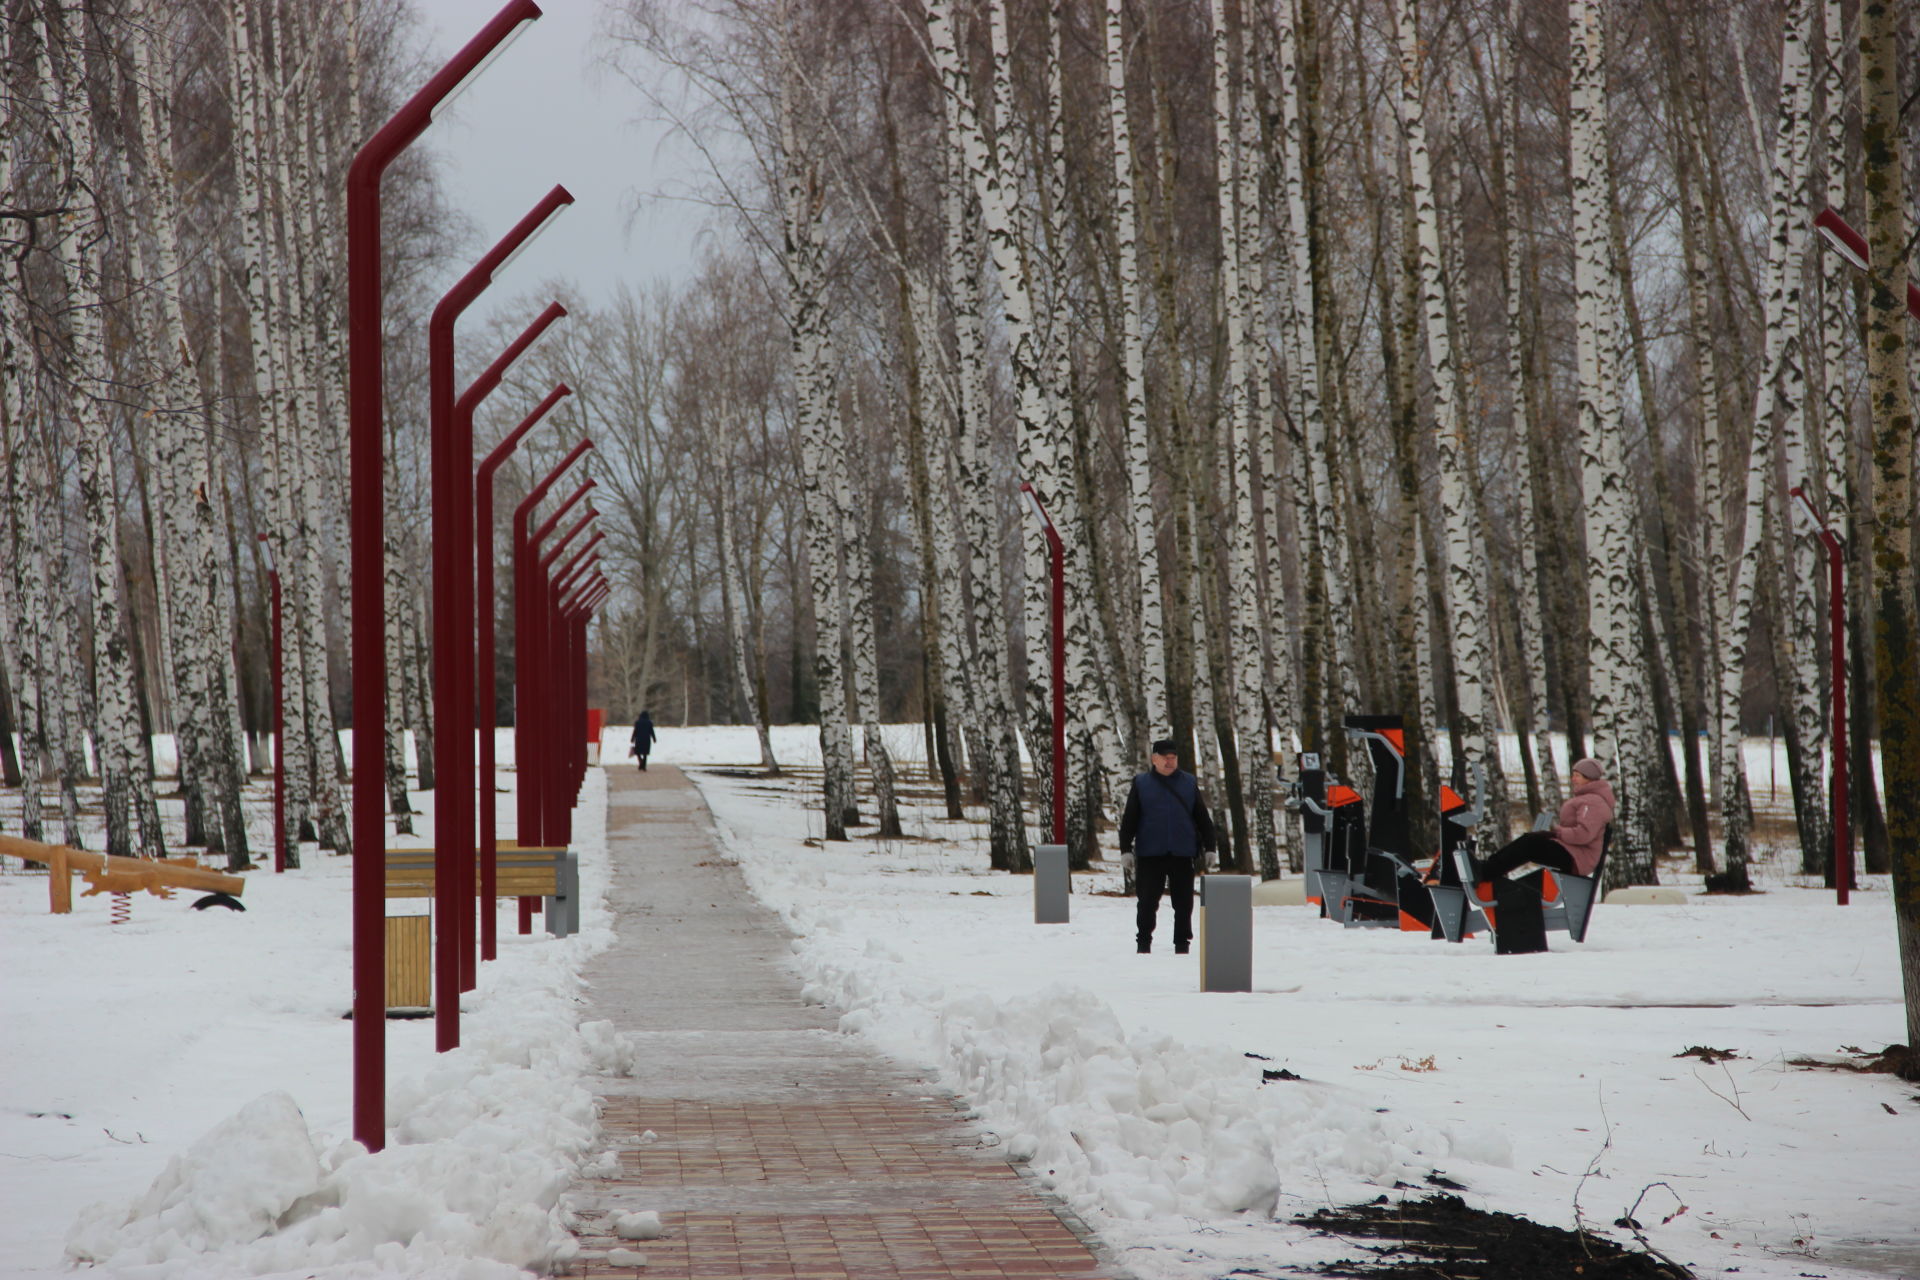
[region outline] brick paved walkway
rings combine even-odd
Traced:
[[[619,1175],[581,1182],[568,1195],[583,1219],[572,1275],[660,1280],[791,1277],[795,1280],[943,1280],[947,1277],[1113,1277],[1055,1205],[994,1150],[994,1140],[923,1077],[836,1032],[834,1014],[801,1003],[797,983],[783,966],[789,937],[777,918],[749,897],[737,869],[720,854],[703,801],[677,770],[657,765],[648,772],[609,768],[609,844],[615,863],[612,897],[619,940],[588,969],[596,1017],[608,1018],[636,1040],[639,1064],[632,1079],[609,1081],[603,1098],[605,1137],[621,1154]],[[648,1210],[661,1214],[663,1237],[625,1241],[611,1234],[618,1215]]]

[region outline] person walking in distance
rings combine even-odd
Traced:
[[[1120,825],[1119,840],[1123,863],[1134,873],[1137,899],[1137,952],[1150,953],[1160,899],[1164,891],[1171,899],[1174,918],[1174,951],[1187,954],[1191,942],[1194,874],[1205,867],[1204,856],[1215,848],[1215,828],[1194,775],[1180,770],[1177,746],[1170,738],[1152,743],[1150,768],[1133,778]]]
[[[634,724],[630,752],[637,760],[639,769],[645,772],[652,745],[658,738],[648,710],[642,710]]]

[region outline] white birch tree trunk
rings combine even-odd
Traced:
[[[215,638],[225,638],[222,584],[211,497],[219,483],[192,428],[208,429],[211,409],[196,375],[183,295],[182,220],[173,155],[170,83],[160,82],[161,69],[168,66],[165,17],[146,0],[135,6],[136,31],[130,37],[139,102],[134,129],[143,151],[156,255],[154,288],[159,298],[162,404],[155,418],[165,479],[164,526],[177,575],[162,605],[172,616],[175,699],[183,740],[181,764],[183,788],[190,768],[211,829],[215,826],[230,869],[250,867],[238,743],[232,736],[232,665]]]
[[[297,556],[289,467],[291,426],[285,387],[291,380],[273,337],[279,328],[269,255],[273,226],[264,188],[261,130],[264,109],[252,27],[253,0],[228,0],[226,8],[229,80],[234,126],[234,167],[242,286],[246,305],[249,367],[242,377],[242,395],[250,390],[262,433],[270,445],[263,460],[264,504],[273,521],[267,531],[276,564],[280,567],[288,613],[283,737],[277,749],[284,753],[289,866],[299,867],[299,841],[311,836],[311,743],[308,708],[300,666],[303,629],[299,624],[292,584]],[[431,770],[423,768],[421,783],[426,788]]]
[[[843,613],[838,540],[839,522],[829,472],[836,464],[828,415],[838,412],[827,363],[827,315],[820,235],[824,188],[817,157],[802,149],[804,133],[800,120],[798,69],[789,64],[782,76],[780,110],[782,210],[789,295],[788,312],[795,385],[795,414],[801,454],[807,545],[814,610],[826,839],[845,841],[849,823],[857,820],[842,648]]]
[[[1335,495],[1330,460],[1331,443],[1321,389],[1323,377],[1319,358],[1311,233],[1305,179],[1305,112],[1301,101],[1299,32],[1290,0],[1285,0],[1276,7],[1282,154],[1281,178],[1285,189],[1288,310],[1291,316],[1290,380],[1304,447],[1294,466],[1302,470],[1311,502],[1299,512],[1317,550],[1315,570],[1319,573],[1339,705],[1329,709],[1329,724],[1357,708],[1358,685],[1354,657],[1353,610],[1349,595],[1350,574],[1339,502]]]
[[[1847,273],[1850,268],[1838,252],[1820,252],[1820,331],[1822,335],[1822,399],[1819,422],[1825,468],[1821,478],[1825,501],[1823,514],[1844,542],[1852,539],[1849,505],[1854,448],[1844,339],[1850,328]],[[1847,94],[1844,52],[1846,46],[1841,0],[1823,0],[1825,62],[1823,76],[1825,98],[1826,204],[1835,210],[1847,207],[1845,160],[1847,152]]]
[[[763,771],[771,774],[780,771],[771,746],[769,729],[757,698],[749,656],[746,591],[740,569],[732,472],[734,436],[737,430],[730,404],[721,404],[719,425],[724,443],[718,451],[721,463],[717,470],[718,543],[725,614],[735,679],[740,697],[755,728]]]
[[[1760,557],[1764,544],[1763,522],[1767,493],[1774,482],[1773,441],[1776,408],[1793,412],[1801,384],[1798,357],[1799,266],[1803,250],[1805,220],[1795,198],[1798,183],[1806,171],[1808,103],[1807,53],[1803,38],[1803,0],[1786,0],[1783,16],[1780,106],[1772,161],[1764,350],[1761,379],[1755,396],[1742,516],[1731,524],[1729,542],[1740,547],[1723,616],[1727,627],[1720,644],[1720,694],[1724,860],[1737,885],[1745,883],[1749,813],[1726,810],[1730,801],[1745,801],[1744,765],[1741,759],[1739,713]]]
[[[1562,791],[1551,740],[1535,498],[1536,479],[1532,469],[1533,410],[1525,354],[1523,282],[1525,278],[1518,214],[1521,198],[1518,179],[1519,131],[1519,37],[1523,12],[1521,0],[1510,0],[1505,38],[1505,79],[1502,108],[1503,136],[1501,227],[1506,311],[1507,369],[1512,408],[1506,444],[1515,482],[1514,516],[1521,558],[1516,625],[1528,690],[1528,730],[1534,736],[1533,750],[1542,806],[1556,807]]]
[[[1121,315],[1123,402],[1133,546],[1139,601],[1143,700],[1147,715],[1146,737],[1157,740],[1172,733],[1168,707],[1165,620],[1152,483],[1150,438],[1146,407],[1144,342],[1136,228],[1137,193],[1127,96],[1126,55],[1123,21],[1124,0],[1107,0],[1105,26],[1109,127],[1113,153],[1116,266]]]
[[[15,662],[15,698],[22,778],[21,834],[29,840],[45,840],[40,788],[47,740],[43,727],[45,604],[44,550],[30,534],[34,496],[46,488],[37,471],[27,418],[31,355],[24,323],[24,286],[17,259],[8,254],[0,274],[0,450],[6,498],[0,504],[6,563],[0,587],[7,594],[9,631]],[[15,185],[16,129],[13,95],[0,95],[0,196],[16,206],[23,204]],[[0,23],[0,66],[15,66],[16,26]]]
[[[854,680],[855,712],[863,727],[863,745],[874,790],[879,838],[898,839],[902,833],[897,804],[893,763],[882,736],[877,645],[874,618],[872,556],[866,531],[871,517],[871,495],[863,446],[853,443],[854,433],[837,412],[830,417],[835,504],[839,513],[842,544],[847,561],[847,611]],[[854,430],[862,429],[856,382],[854,402]]]
[[[1235,678],[1230,703],[1234,710],[1242,791],[1249,805],[1254,843],[1261,879],[1277,879],[1280,869],[1272,810],[1272,751],[1263,704],[1264,686],[1258,582],[1260,550],[1255,515],[1255,490],[1262,472],[1260,448],[1254,437],[1254,399],[1246,337],[1246,301],[1242,272],[1240,200],[1236,180],[1239,145],[1234,112],[1233,34],[1228,27],[1224,0],[1211,0],[1213,121],[1221,251],[1220,286],[1230,368],[1224,393],[1231,423],[1235,525],[1231,553],[1231,626]]]
[[[1005,769],[989,778],[994,815],[991,856],[1016,873],[1032,868],[1024,828],[1004,829],[1008,808],[1018,812],[1017,708],[1013,694],[1010,661],[1002,651],[1006,630],[992,496],[1002,488],[991,477],[985,337],[979,282],[978,239],[972,234],[973,214],[985,229],[987,244],[1002,285],[1020,400],[1016,450],[1024,466],[1044,425],[1034,365],[1031,313],[1001,174],[988,149],[975,106],[972,82],[961,61],[949,0],[929,0],[926,17],[929,46],[940,82],[950,146],[960,162],[943,200],[955,325],[960,407],[959,478],[972,557],[973,615],[978,656],[993,663],[979,687],[993,698],[990,758],[1005,762]],[[1037,721],[1046,719],[1046,697],[1032,694],[1046,664],[1029,662],[1029,712]],[[1064,781],[1050,778],[1050,758],[1039,735],[1032,740],[1036,772],[1056,786]],[[1035,542],[1024,538],[1031,574]],[[961,188],[965,182],[972,186],[972,209]],[[1029,610],[1029,645],[1035,635]]]
[[[120,580],[119,504],[112,445],[112,427],[104,405],[115,390],[102,319],[100,233],[109,217],[98,196],[111,188],[104,156],[99,152],[88,96],[88,61],[75,28],[86,19],[64,0],[55,7],[59,45],[67,58],[64,73],[56,77],[52,47],[44,49],[41,65],[43,97],[63,120],[75,155],[63,212],[56,217],[58,258],[70,307],[69,324],[81,504],[86,523],[93,598],[93,629],[97,711],[95,742],[100,764],[107,824],[107,853],[119,856],[161,856],[164,845],[145,757]],[[79,185],[83,171],[93,194],[83,202]]]
[[[1573,182],[1580,443],[1590,605],[1589,655],[1593,710],[1593,751],[1621,787],[1607,878],[1614,883],[1652,883],[1654,868],[1643,817],[1648,799],[1644,754],[1641,625],[1636,590],[1633,496],[1624,464],[1618,394],[1618,292],[1611,238],[1611,182],[1607,134],[1606,34],[1601,0],[1572,0],[1570,37],[1572,74],[1570,163]]]
[[[1443,577],[1458,722],[1452,726],[1452,742],[1467,765],[1483,767],[1491,795],[1504,794],[1499,756],[1488,751],[1486,672],[1492,656],[1492,636],[1485,584],[1484,539],[1478,526],[1466,430],[1466,417],[1449,318],[1449,299],[1433,167],[1426,134],[1424,107],[1424,51],[1420,40],[1417,0],[1395,0],[1392,6],[1401,71],[1400,120],[1406,138],[1410,195],[1415,217],[1423,329],[1429,366],[1434,385],[1435,443],[1439,462],[1445,560]],[[1493,814],[1499,830],[1505,827],[1506,814]]]

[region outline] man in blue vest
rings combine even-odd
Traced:
[[[1176,744],[1168,738],[1152,743],[1151,769],[1134,776],[1118,833],[1123,865],[1134,872],[1137,898],[1137,950],[1149,953],[1162,892],[1170,895],[1174,916],[1174,949],[1177,954],[1187,953],[1192,935],[1191,921],[1195,871],[1204,869],[1204,855],[1215,848],[1215,829],[1193,775],[1180,770]]]

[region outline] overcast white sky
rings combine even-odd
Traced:
[[[566,185],[576,202],[517,259],[470,314],[480,321],[496,306],[555,276],[572,280],[588,298],[600,297],[620,279],[683,278],[690,270],[704,211],[680,201],[652,198],[655,191],[680,189],[694,161],[685,146],[666,141],[658,124],[637,122],[641,105],[634,90],[618,77],[594,66],[593,34],[602,0],[539,0],[545,16],[533,23],[420,140],[443,158],[449,198],[471,216],[479,232],[476,255],[512,226],[556,182]],[[498,8],[497,0],[415,0],[433,53],[450,57]]]

